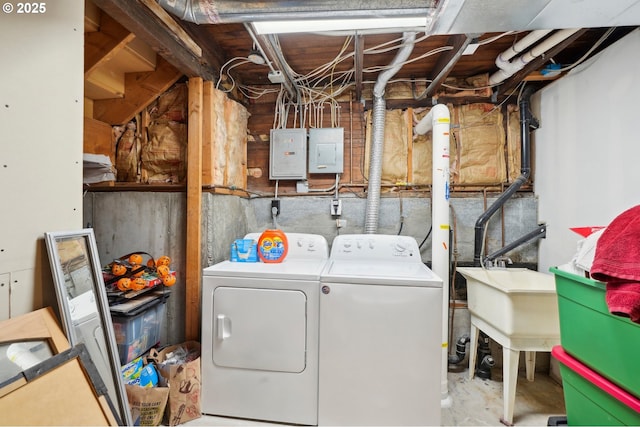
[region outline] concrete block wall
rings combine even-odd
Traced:
[[[168,309],[167,327],[162,338],[165,343],[178,343],[184,340],[185,296],[183,282],[185,261],[183,256],[186,225],[186,195],[181,192],[87,192],[84,197],[84,225],[94,227],[101,263],[105,265],[124,254],[138,250],[148,252],[154,256],[167,255],[173,259],[172,266],[178,273],[178,284],[171,288]],[[270,198],[242,198],[234,196],[204,193],[202,207],[202,268],[229,258],[230,243],[250,232],[257,232],[273,227]],[[281,213],[277,218],[277,226],[285,231],[322,234],[330,244],[338,234],[363,233],[366,200],[353,196],[342,196],[342,214],[340,218],[346,224],[339,228],[330,213],[331,197],[320,196],[281,197]],[[398,234],[403,220],[401,234],[415,237],[419,244],[425,239],[431,224],[430,199],[425,197],[386,197],[381,198],[379,234]],[[502,247],[503,233],[507,244],[537,227],[537,201],[530,193],[522,193],[507,202],[504,208],[504,234],[499,211],[489,223],[488,238],[490,252]],[[458,264],[472,265],[474,249],[474,228],[476,220],[495,199],[467,195],[451,199],[452,225]],[[537,242],[520,247],[509,254],[515,263],[537,264]],[[431,252],[431,240],[427,239],[421,250],[424,263],[430,264]]]

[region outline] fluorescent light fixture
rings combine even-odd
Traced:
[[[379,29],[393,29],[426,27],[427,23],[427,16],[419,17],[399,17],[377,18],[339,19],[315,20],[294,20],[264,21],[252,22],[257,34],[297,33],[304,32],[341,31],[348,30]]]

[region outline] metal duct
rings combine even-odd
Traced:
[[[365,18],[374,18],[416,16],[430,16],[436,9],[436,1],[412,0],[402,0],[394,3],[394,7],[389,7],[390,2],[386,0],[365,0],[345,2],[341,0],[289,1],[276,0],[255,2],[251,1],[217,0],[158,0],[159,5],[169,12],[183,20],[199,24],[238,23],[274,20],[299,19]]]
[[[389,80],[398,72],[413,50],[417,32],[405,32],[403,35],[403,44],[393,61],[389,64],[389,68],[379,74],[378,78],[374,86],[373,95],[374,96],[372,126],[373,126],[373,136],[371,146],[368,183],[368,192],[365,216],[365,227],[364,232],[367,234],[376,234],[378,226],[381,184],[382,164],[382,160],[384,141],[386,102],[384,98],[385,88]]]

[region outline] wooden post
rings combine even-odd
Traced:
[[[202,266],[201,261],[201,238],[202,176],[203,104],[203,79],[199,77],[189,78],[188,87],[188,136],[187,159],[187,192],[186,215],[186,243],[185,300],[186,304],[185,327],[185,336],[187,340],[199,340],[201,287]]]

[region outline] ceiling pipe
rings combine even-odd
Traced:
[[[499,70],[490,76],[489,85],[496,85],[501,83],[505,80],[510,77],[523,68],[527,64],[536,58],[540,56],[581,29],[565,29],[556,32],[524,54],[521,55],[512,60],[511,59],[521,51],[520,48],[515,49],[516,45],[504,52],[496,58],[496,64]],[[533,39],[539,36],[538,32],[534,31],[528,35],[534,35]],[[526,37],[521,41],[525,41]]]
[[[438,3],[433,0],[426,2],[422,0],[403,0],[401,8],[389,8],[389,0],[376,0],[345,2],[340,0],[288,1],[262,1],[258,2],[227,0],[158,0],[159,5],[169,12],[185,21],[202,24],[237,23],[297,19],[372,18],[422,16],[427,16],[433,13]]]
[[[450,113],[445,104],[436,104],[414,128],[414,133],[420,135],[432,132],[432,242],[432,271],[443,280],[442,317],[442,326],[441,397],[442,407],[449,407],[451,403],[448,391],[448,347],[450,255],[450,218],[449,214],[450,176]]]
[[[367,199],[365,217],[365,234],[375,234],[378,228],[381,184],[382,166],[382,161],[384,142],[386,103],[384,96],[387,83],[402,67],[404,63],[409,57],[413,50],[417,32],[403,32],[402,46],[388,68],[379,74],[373,90],[374,103],[373,101],[372,137],[369,170]]]

